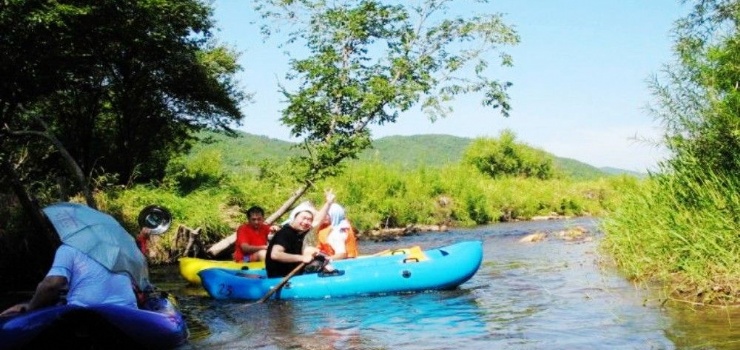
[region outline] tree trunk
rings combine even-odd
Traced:
[[[275,212],[268,217],[265,221],[266,224],[270,225],[283,215],[290,208],[291,208],[298,199],[303,196],[310,186],[310,183],[307,182],[297,189],[290,198],[286,200],[282,206]],[[219,255],[226,250],[232,248],[236,240],[236,233],[231,234],[220,241],[212,245],[207,251],[207,255],[214,257]]]
[[[11,134],[16,135],[30,134],[44,137],[50,141],[62,155],[69,170],[77,181],[86,200],[88,206],[94,209],[98,209],[91,191],[90,190],[84,174],[77,163],[61,142],[54,135],[50,133],[47,124],[39,118],[34,118],[40,123],[44,129],[44,132],[32,131],[27,130],[25,131],[11,131]]]
[[[5,173],[9,176],[12,188],[22,206],[28,214],[32,217],[38,232],[43,233],[50,242],[59,242],[59,238],[56,234],[55,230],[50,226],[49,221],[45,220],[45,217],[38,205],[37,200],[30,195],[22,184],[16,171],[7,161],[1,161],[0,166]]]

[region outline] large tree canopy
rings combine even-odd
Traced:
[[[105,175],[115,183],[126,183],[133,180],[144,181],[161,178],[168,158],[173,154],[186,150],[191,132],[207,127],[226,129],[243,118],[239,105],[251,97],[239,89],[233,77],[240,68],[236,63],[236,53],[214,44],[212,38],[211,8],[198,0],[139,0],[122,2],[114,0],[84,1],[9,0],[4,2],[0,15],[0,49],[3,53],[0,58],[0,122],[3,128],[1,161],[24,166],[18,169],[50,175],[54,173],[69,174],[58,163],[60,157],[50,157],[49,143],[33,135],[38,132],[55,135],[66,148],[86,175]]]
[[[495,178],[510,176],[531,177],[542,179],[549,179],[554,177],[553,159],[545,152],[522,143],[516,142],[516,136],[514,132],[508,129],[501,132],[498,139],[486,138],[476,138],[465,151],[463,156],[464,162],[473,166],[482,173]]]
[[[452,113],[448,103],[458,94],[481,93],[483,104],[500,110],[507,117],[510,107],[506,90],[511,83],[498,81],[488,62],[492,58],[499,59],[502,66],[512,65],[511,57],[499,50],[501,46],[517,44],[519,39],[513,29],[505,25],[500,14],[480,14],[466,18],[452,14],[449,7],[485,1],[409,1],[376,1],[370,0],[333,2],[305,0],[289,1],[256,1],[257,9],[267,21],[262,31],[269,34],[290,25],[296,30],[288,34],[287,44],[308,48],[307,57],[293,57],[287,78],[298,82],[297,90],[282,89],[287,102],[281,121],[291,129],[293,135],[304,140],[303,147],[309,152],[297,162],[300,178],[311,180],[332,175],[341,170],[340,163],[343,159],[352,158],[371,144],[368,126],[394,123],[401,113],[417,105],[434,120]]]
[[[269,36],[286,28],[290,28],[285,45],[287,52],[292,52],[287,79],[295,82],[296,88],[281,87],[288,106],[282,112],[281,122],[290,128],[293,136],[303,140],[300,146],[307,152],[292,161],[295,178],[303,183],[277,212],[266,219],[271,222],[284,213],[316,180],[335,175],[342,170],[342,160],[356,157],[359,152],[371,146],[371,133],[367,126],[394,123],[402,113],[418,105],[433,120],[452,113],[448,103],[458,94],[481,93],[483,105],[498,109],[507,117],[510,109],[507,90],[511,83],[498,81],[487,63],[492,58],[499,59],[502,66],[512,65],[512,59],[499,49],[503,46],[518,44],[519,38],[513,29],[504,23],[500,14],[483,14],[467,17],[458,16],[449,11],[451,7],[488,1],[437,0],[401,1],[352,0],[333,2],[321,0],[255,0],[256,9],[263,17],[263,32]],[[233,235],[208,250],[215,256],[235,239]]]

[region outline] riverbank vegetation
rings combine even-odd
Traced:
[[[740,204],[740,94],[737,87],[740,80],[740,32],[735,24],[740,20],[740,1],[698,1],[691,14],[676,23],[676,51],[678,62],[665,70],[664,82],[659,79],[651,86],[658,101],[654,107],[655,116],[666,126],[663,142],[673,154],[661,164],[660,171],[625,193],[624,201],[604,222],[605,239],[604,246],[628,277],[638,281],[659,282],[667,287],[668,297],[692,302],[729,305],[740,303],[740,257],[739,250]]]
[[[299,200],[321,201],[323,188],[333,188],[359,231],[419,224],[467,227],[544,215],[591,215],[605,217],[603,246],[629,278],[638,281],[658,281],[667,285],[671,296],[706,303],[738,303],[740,277],[737,224],[740,220],[740,91],[740,33],[735,25],[740,18],[740,0],[697,1],[693,12],[676,24],[677,63],[665,71],[666,84],[657,80],[653,86],[657,102],[654,112],[666,131],[661,141],[672,153],[650,177],[587,175],[590,169],[517,142],[513,132],[471,141],[455,153],[446,153],[461,140],[436,138],[413,147],[408,144],[381,145],[400,157],[405,150],[419,150],[400,164],[377,156],[368,126],[391,124],[412,108],[420,108],[433,120],[454,114],[447,104],[459,95],[476,94],[485,106],[507,118],[511,107],[507,90],[512,83],[498,79],[496,68],[512,66],[514,60],[503,50],[519,43],[519,34],[497,14],[477,14],[471,17],[446,17],[452,1],[421,1],[422,10],[375,1],[348,1],[329,4],[323,1],[259,1],[256,10],[264,17],[264,34],[277,33],[285,22],[295,26],[280,44],[293,54],[283,93],[286,101],[281,120],[298,144],[207,147],[200,131],[218,132],[213,138],[224,137],[244,120],[243,104],[252,98],[236,82],[238,54],[214,40],[212,8],[197,0],[129,1],[102,0],[83,4],[9,1],[0,12],[1,47],[0,68],[0,206],[0,280],[4,288],[33,287],[49,266],[56,240],[38,208],[60,200],[80,201],[114,215],[131,233],[137,232],[136,215],[150,203],[169,207],[177,224],[200,229],[206,245],[230,236],[248,206],[262,205],[276,221]],[[165,248],[174,242],[169,231],[159,243]]]
[[[640,180],[632,175],[610,175],[602,173],[601,177],[589,180],[579,180],[562,174],[571,171],[552,166],[552,155],[517,142],[513,133],[504,132],[505,138],[482,138],[471,143],[470,149],[456,156],[454,160],[409,167],[372,160],[352,161],[340,175],[317,182],[304,198],[320,204],[323,189],[331,188],[337,193],[339,201],[346,207],[354,225],[363,233],[374,229],[404,227],[408,225],[443,225],[449,227],[468,227],[504,221],[527,220],[535,216],[559,215],[563,216],[604,215],[618,206],[622,189],[634,187]],[[240,159],[240,166],[228,163],[219,149],[229,149],[223,143],[234,145],[245,142],[237,138],[194,147],[199,152],[172,161],[161,184],[141,184],[126,188],[111,187],[101,193],[101,204],[111,212],[120,213],[133,231],[137,210],[154,203],[169,207],[177,223],[193,228],[202,227],[201,237],[207,245],[231,234],[244,217],[243,211],[251,205],[261,205],[270,213],[276,210],[295,187],[295,180],[288,175],[285,162],[257,158],[252,161]],[[492,174],[479,169],[486,164],[485,160],[523,165]],[[550,170],[545,178],[524,175],[535,163]],[[417,145],[418,149],[425,149],[424,145]],[[411,161],[416,153],[410,153]]]
[[[5,288],[31,286],[42,277],[52,257],[52,233],[37,209],[58,200],[78,200],[116,216],[133,234],[139,209],[151,204],[169,207],[177,224],[201,228],[205,245],[229,236],[243,217],[243,209],[256,204],[266,208],[275,222],[300,199],[320,202],[323,188],[334,188],[352,220],[361,231],[418,224],[466,227],[543,215],[591,215],[603,217],[604,249],[631,280],[665,283],[672,297],[707,303],[737,304],[740,273],[737,250],[740,190],[740,92],[740,33],[735,25],[740,18],[740,0],[696,1],[694,11],[676,24],[677,63],[652,85],[658,103],[653,112],[665,128],[663,143],[672,153],[648,179],[631,176],[575,176],[574,164],[517,142],[514,132],[507,131],[495,138],[474,139],[453,156],[436,150],[455,139],[416,146],[431,153],[400,164],[376,156],[368,126],[390,124],[414,106],[423,109],[432,121],[453,113],[446,104],[458,95],[477,94],[485,105],[507,118],[511,105],[507,91],[511,83],[497,79],[493,66],[509,67],[514,61],[503,49],[517,44],[520,36],[496,14],[481,14],[469,18],[445,17],[452,1],[422,1],[423,11],[371,1],[337,3],[335,8],[322,1],[263,1],[257,9],[263,17],[264,33],[276,33],[285,20],[297,26],[282,44],[300,46],[285,77],[296,90],[282,90],[287,102],[280,120],[300,142],[294,145],[249,147],[243,156],[235,146],[207,147],[200,131],[216,132],[214,139],[229,133],[244,120],[242,105],[252,97],[236,83],[238,54],[217,43],[213,36],[212,8],[197,0],[120,2],[105,0],[78,5],[10,0],[0,12],[0,30],[5,33],[0,60],[0,200],[8,204],[0,207],[0,278]],[[171,231],[159,243],[173,245]],[[391,144],[391,152],[412,147]],[[445,160],[436,166],[428,159]]]
[[[602,216],[618,207],[623,189],[635,187],[641,180],[631,175],[606,175],[590,180],[579,180],[563,174],[574,171],[551,165],[553,156],[516,141],[514,133],[505,133],[505,138],[482,138],[469,143],[475,146],[451,159],[412,168],[371,159],[351,162],[342,174],[316,182],[304,198],[320,204],[324,188],[333,188],[355,225],[362,233],[377,228],[403,227],[407,225],[445,225],[450,228],[465,227],[550,215],[573,216],[589,215]],[[234,149],[219,143],[195,145],[195,152],[171,160],[167,166],[162,181],[121,186],[104,178],[96,178],[95,199],[100,209],[119,219],[129,232],[138,232],[137,215],[141,209],[151,204],[163,205],[173,213],[174,224],[201,229],[200,239],[207,247],[231,234],[245,218],[244,210],[253,205],[263,206],[269,213],[274,211],[295,188],[296,182],[285,168],[290,165],[281,159],[276,161],[263,158],[239,159],[239,165],[228,163],[219,149]],[[20,230],[12,234],[20,239],[11,240],[4,236],[0,265],[11,282],[18,276],[37,276],[45,271],[47,261],[34,263],[35,270],[28,274],[17,274],[13,262],[29,260],[31,255],[27,244],[44,245],[21,237],[34,237],[32,227],[14,221]],[[154,257],[151,263],[168,263],[174,260],[175,226],[158,241],[165,254]],[[494,159],[511,164],[522,164],[521,168],[511,167],[505,172],[483,172],[485,159]],[[550,170],[544,179],[520,174],[535,164]],[[57,200],[58,187],[51,186],[40,200],[48,204]],[[23,280],[11,285],[29,285],[38,279],[17,277]],[[233,145],[242,142],[239,137],[222,141]],[[427,149],[432,146],[417,145],[416,149]],[[84,202],[84,198],[77,196],[71,200]]]
[[[276,209],[275,220],[303,197],[316,201],[322,189],[330,186],[343,196],[359,227],[403,225],[414,222],[469,225],[522,218],[539,213],[599,213],[609,201],[609,190],[598,186],[585,189],[554,172],[553,163],[544,153],[515,143],[513,137],[497,141],[487,140],[461,164],[451,163],[448,168],[434,169],[424,167],[401,170],[382,163],[352,163],[373,144],[368,126],[394,123],[405,111],[419,107],[433,120],[453,114],[448,104],[458,95],[473,94],[492,110],[507,118],[511,106],[507,90],[512,83],[498,79],[495,68],[514,64],[504,49],[519,43],[519,35],[496,12],[461,16],[448,11],[453,1],[422,1],[419,8],[403,3],[392,5],[376,1],[329,3],[321,1],[260,1],[255,9],[263,16],[264,34],[278,33],[285,20],[297,26],[277,45],[298,46],[302,57],[292,57],[286,79],[295,90],[284,89],[286,103],[280,120],[290,131],[300,152],[284,161],[263,160],[232,174],[221,160],[230,150],[187,154],[199,131],[206,129],[229,133],[243,121],[242,105],[252,96],[237,86],[238,55],[214,40],[212,9],[201,1],[132,1],[123,6],[117,1],[106,0],[82,4],[63,4],[12,0],[0,11],[0,28],[4,29],[3,52],[13,53],[0,57],[3,78],[0,82],[0,180],[7,205],[0,208],[2,280],[12,287],[18,275],[35,281],[49,257],[28,274],[17,272],[18,263],[44,252],[35,247],[53,248],[54,234],[38,209],[58,200],[81,201],[116,216],[132,232],[138,230],[133,220],[141,207],[154,203],[169,207],[179,222],[202,229],[208,241],[231,233],[243,207],[254,204]]]

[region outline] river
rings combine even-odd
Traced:
[[[189,342],[183,349],[557,349],[740,349],[740,310],[724,308],[701,308],[663,300],[658,292],[635,287],[601,259],[598,247],[601,234],[598,230],[598,221],[588,218],[577,219],[508,223],[405,237],[397,242],[360,242],[361,253],[371,253],[387,249],[415,245],[430,248],[465,240],[482,240],[484,247],[484,262],[474,277],[455,290],[411,294],[317,300],[270,301],[260,304],[238,301],[213,301],[200,287],[186,285],[174,265],[152,268],[152,281],[161,289],[170,291],[177,296],[191,331]],[[554,232],[578,226],[588,229],[588,239],[569,242],[555,237]],[[549,232],[544,242],[520,243],[521,237],[536,232]]]

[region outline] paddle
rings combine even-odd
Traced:
[[[257,301],[257,303],[262,303],[268,299],[270,298],[270,296],[283,287],[288,281],[291,277],[297,273],[302,269],[305,267],[306,263],[301,262],[297,267],[293,269],[290,273],[283,278],[278,285],[277,285],[265,294],[262,298]]]

